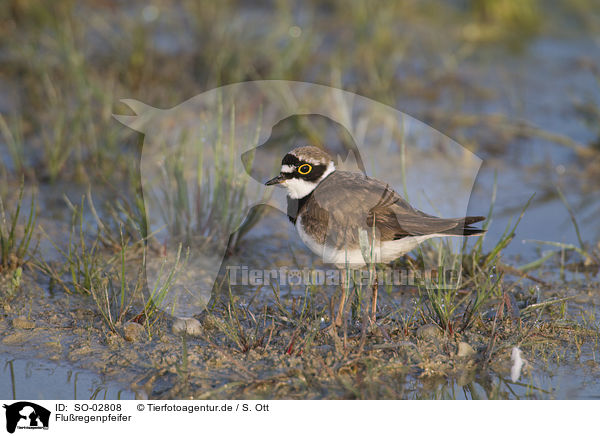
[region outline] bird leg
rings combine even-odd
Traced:
[[[337,327],[343,326],[345,310],[345,306],[347,295],[347,288],[346,271],[344,270],[341,277],[341,296],[338,309],[337,315],[334,322]]]
[[[378,296],[378,282],[377,269],[375,269],[374,281],[372,287],[372,292],[370,320],[372,324],[375,324],[376,322],[377,298]]]

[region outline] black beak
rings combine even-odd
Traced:
[[[282,183],[285,179],[286,179],[284,175],[280,174],[279,175],[273,178],[266,182],[265,183],[266,186],[274,185]]]

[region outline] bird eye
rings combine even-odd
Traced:
[[[305,175],[309,173],[312,169],[312,166],[309,164],[302,164],[298,169],[298,173],[302,174],[300,175]]]

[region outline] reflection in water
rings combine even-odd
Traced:
[[[67,400],[84,399],[110,400],[123,399],[135,399],[134,393],[118,385],[108,382],[102,377],[88,371],[75,370],[56,364],[37,360],[33,361],[11,358],[5,355],[0,357],[4,363],[0,372],[0,398],[16,400],[27,399],[63,399]]]
[[[544,369],[538,368],[532,368],[530,372],[515,383],[508,377],[491,371],[478,371],[468,372],[457,378],[431,377],[424,379],[414,379],[414,383],[407,383],[410,387],[407,398],[412,399],[470,399],[474,400],[483,399],[598,399],[599,380],[597,363],[593,368],[573,362]]]
[[[488,399],[547,399],[555,397],[555,393],[550,389],[545,389],[535,385],[532,380],[521,382],[513,382],[508,378],[491,374],[478,374],[470,380],[466,382],[459,379],[437,379],[437,385],[433,386],[430,383],[427,387],[423,386],[421,391],[415,394],[414,399],[469,399],[473,400]]]

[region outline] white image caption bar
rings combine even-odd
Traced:
[[[505,435],[509,429],[519,429],[518,433],[545,434],[590,433],[598,405],[598,401],[533,401],[523,402],[501,401],[494,402],[474,401],[355,401],[287,400],[226,400],[196,401],[192,400],[98,401],[49,401],[39,400],[34,402],[51,411],[49,426],[46,434],[77,435],[106,435],[111,432],[125,434],[163,435],[170,432],[181,434],[194,430],[194,434],[286,435],[327,434],[428,434],[461,435],[484,430],[486,435]],[[72,420],[57,419],[57,414],[77,416]],[[27,434],[28,429],[17,429],[15,434]],[[131,419],[115,419],[120,415]],[[4,405],[15,402],[3,401]],[[571,416],[578,419],[564,419]],[[499,425],[490,426],[493,421]]]

